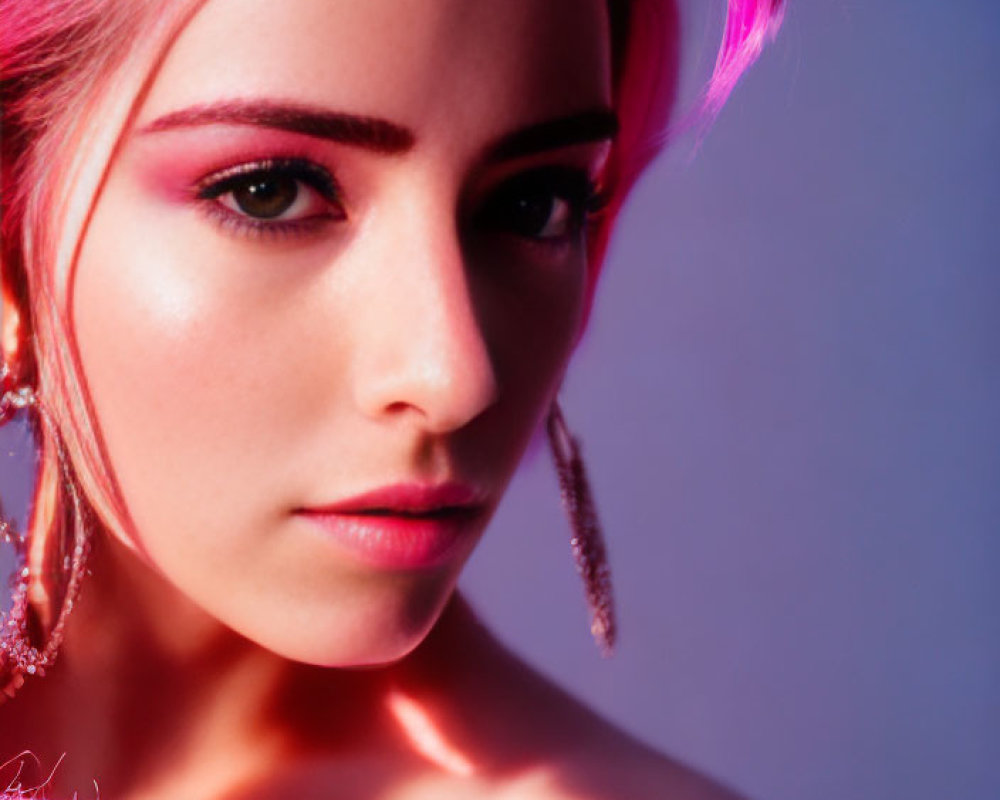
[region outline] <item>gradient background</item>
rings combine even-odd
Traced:
[[[615,659],[602,662],[591,644],[547,453],[528,462],[464,580],[465,591],[496,630],[531,662],[638,736],[763,800],[1000,799],[1000,108],[1000,5],[993,0],[791,0],[780,38],[740,86],[696,154],[683,142],[645,175],[617,231],[589,334],[570,373],[563,405],[583,441],[611,549],[623,639]],[[687,0],[685,83],[690,98],[715,56],[723,3]]]
[[[563,406],[582,437],[610,542],[623,636],[616,658],[603,662],[592,645],[548,457],[539,447],[529,458],[462,585],[493,628],[531,662],[636,735],[763,800],[994,800],[1000,796],[1000,441],[1000,5],[992,0],[791,0],[783,34],[739,88],[699,150],[682,141],[649,171],[620,223],[589,332],[568,379]],[[722,1],[686,0],[684,84],[689,105],[710,68],[721,25]],[[2,451],[17,439],[8,426]]]

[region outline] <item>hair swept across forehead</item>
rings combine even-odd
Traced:
[[[71,274],[83,233],[118,141],[170,42],[202,0],[1,0],[0,5],[0,108],[3,136],[0,140],[0,275],[4,301],[2,353],[16,380],[33,386],[57,424],[88,498],[106,521],[120,525],[123,517],[79,368],[70,316]]]

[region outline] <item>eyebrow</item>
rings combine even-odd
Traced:
[[[141,129],[140,134],[213,124],[247,125],[276,129],[355,146],[385,154],[397,154],[411,149],[415,142],[415,135],[406,128],[378,118],[333,112],[304,105],[266,101],[242,101],[238,100],[195,106],[172,112],[158,118]]]
[[[524,157],[551,150],[575,145],[614,139],[618,131],[619,121],[614,111],[608,108],[597,108],[532,125],[504,136],[487,148],[484,161],[494,162]]]
[[[171,112],[154,120],[140,129],[139,134],[152,133],[215,124],[246,125],[282,130],[359,147],[383,154],[399,154],[412,149],[416,142],[416,135],[408,128],[380,118],[337,112],[300,104],[262,100],[236,100],[194,106]],[[617,115],[610,108],[597,108],[535,124],[502,136],[486,148],[483,161],[492,162],[524,157],[550,150],[574,145],[614,139],[619,127]]]

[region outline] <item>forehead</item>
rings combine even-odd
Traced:
[[[521,125],[610,103],[609,40],[604,0],[280,0],[209,0],[180,34],[167,55],[141,111],[139,125],[179,109],[208,102],[252,97],[275,98],[387,119],[417,131],[492,136]]]

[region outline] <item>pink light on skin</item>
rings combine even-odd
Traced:
[[[465,754],[448,740],[423,705],[397,689],[388,694],[386,701],[388,708],[415,750],[432,763],[450,774],[461,777],[471,777],[475,772],[475,767]]]

